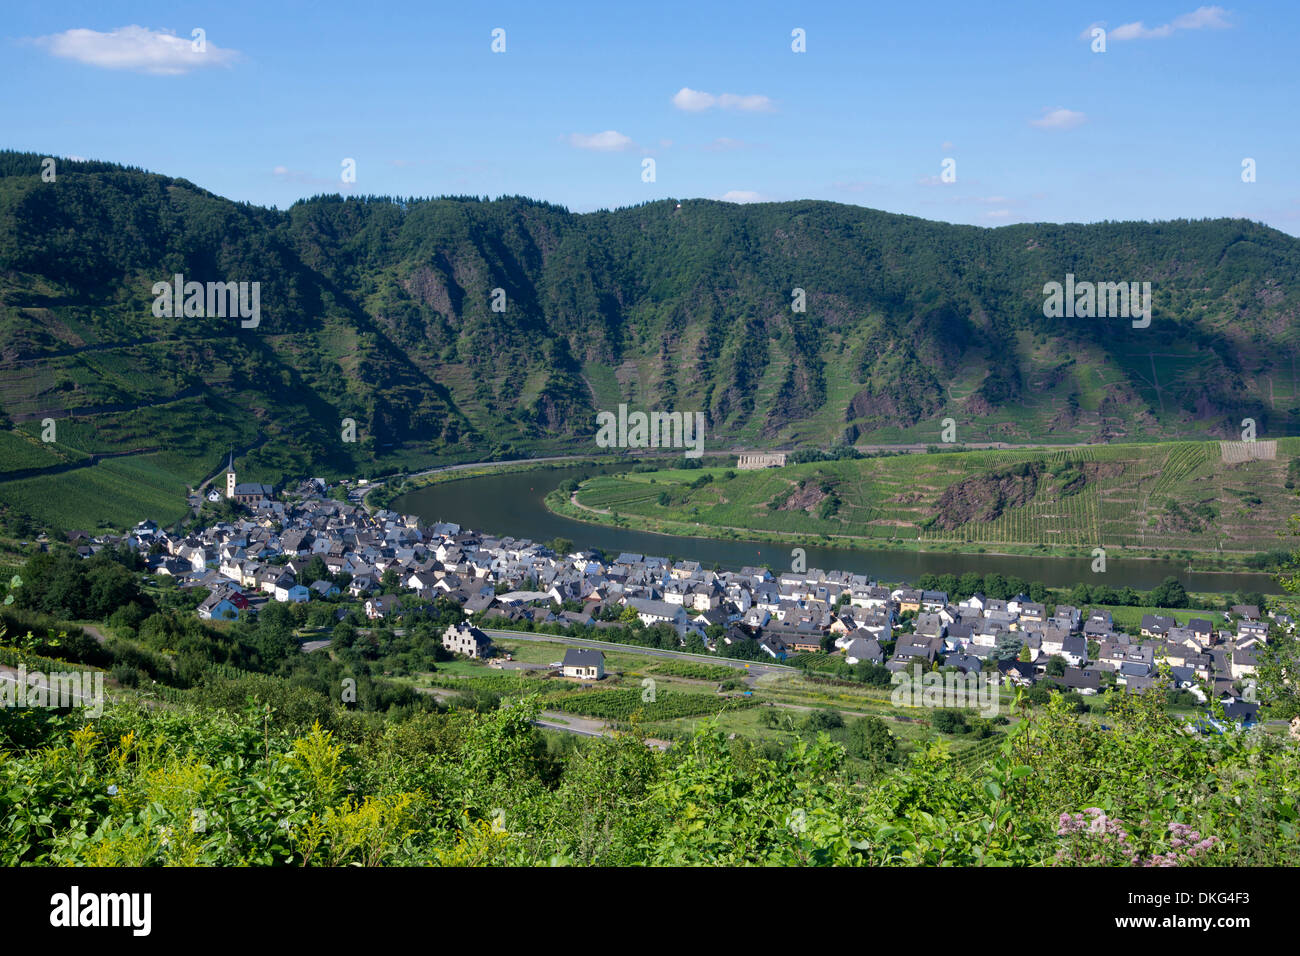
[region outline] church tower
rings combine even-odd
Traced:
[[[234,498],[236,486],[236,477],[233,465],[233,451],[229,460],[226,476],[226,490],[225,497],[228,499]]]

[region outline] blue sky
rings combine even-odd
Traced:
[[[1014,222],[1243,216],[1300,236],[1300,106],[1295,65],[1300,3],[1201,4],[1196,1],[925,3],[558,3],[482,4],[313,2],[138,3],[9,1],[0,22],[0,147],[121,162],[185,178],[226,197],[282,207],[315,193],[531,195],[583,211],[663,198],[826,199],[954,222],[993,226]],[[1096,24],[1108,30],[1105,53],[1092,52],[1088,30]],[[356,184],[339,180],[345,157],[356,160]],[[505,29],[505,53],[491,52],[493,28]],[[1256,182],[1241,182],[1244,158],[1256,161]],[[205,30],[206,52],[191,51],[193,29]],[[790,49],[795,27],[806,33],[806,53]],[[942,181],[944,158],[954,160],[955,182]],[[645,158],[655,161],[655,182],[641,179]]]

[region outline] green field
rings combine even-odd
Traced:
[[[1044,553],[1087,553],[1098,546],[1156,553],[1185,551],[1243,556],[1287,546],[1278,534],[1298,505],[1295,488],[1287,488],[1289,463],[1300,455],[1300,439],[1280,439],[1275,460],[1223,462],[1219,442],[1187,442],[920,454],[804,464],[727,475],[728,468],[638,473],[592,478],[579,489],[576,509],[554,496],[547,503],[570,516],[650,530],[727,537],[758,534],[838,540],[868,546],[1036,549]],[[713,480],[693,488],[707,474]]]

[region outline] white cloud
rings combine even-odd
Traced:
[[[106,69],[128,70],[158,75],[179,75],[204,67],[229,65],[240,57],[238,51],[222,48],[205,39],[203,52],[196,51],[190,37],[178,37],[172,31],[152,30],[136,25],[117,28],[105,33],[79,28],[34,39],[36,44],[46,49],[51,55]]]
[[[1121,41],[1125,40],[1155,38],[1160,38],[1172,35],[1174,28],[1169,24],[1150,29],[1141,21],[1121,25],[1108,33],[1108,39]]]
[[[701,112],[716,107],[723,109],[751,112],[763,112],[772,110],[771,100],[767,96],[756,94],[745,95],[726,93],[716,95],[684,87],[672,97],[673,104],[679,109],[690,112]]]
[[[1082,124],[1086,121],[1086,114],[1059,107],[1055,109],[1045,109],[1042,117],[1036,120],[1031,120],[1030,125],[1045,129],[1058,129],[1062,130],[1075,128]]]
[[[747,190],[730,190],[720,197],[720,201],[743,204],[763,201],[763,197],[758,192]]]
[[[954,144],[950,141],[946,141],[941,145],[941,150],[945,152],[951,152],[954,148]]]
[[[608,130],[603,132],[592,134],[571,133],[568,138],[570,144],[576,148],[600,151],[620,151],[631,148],[634,144],[631,138],[614,130]]]
[[[1227,21],[1228,12],[1219,6],[1203,6],[1192,12],[1175,18],[1173,25],[1175,29],[1200,29],[1204,28],[1221,29],[1229,28],[1231,24]]]
[[[1228,19],[1229,14],[1224,8],[1217,6],[1202,6],[1191,12],[1178,16],[1168,23],[1156,27],[1148,28],[1142,20],[1121,25],[1107,32],[1107,39],[1121,41],[1143,39],[1165,38],[1180,30],[1219,29],[1226,29],[1232,26]],[[1099,22],[1091,25],[1080,35],[1081,39],[1091,40],[1093,28],[1104,27],[1104,23]]]
[[[1006,209],[999,209],[997,210],[991,210],[984,213],[984,218],[995,219],[1004,219],[1010,216],[1010,210]]]
[[[702,111],[710,108],[716,104],[716,97],[710,94],[692,90],[688,87],[684,87],[673,96],[672,102],[679,109],[687,111]]]

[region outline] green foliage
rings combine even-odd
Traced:
[[[1269,735],[1189,735],[1155,693],[1117,697],[1103,724],[1076,714],[1060,694],[1022,716],[1007,736],[975,745],[958,761],[944,745],[923,746],[905,761],[884,722],[866,717],[847,727],[847,750],[824,735],[772,753],[705,725],[665,754],[644,746],[637,733],[552,746],[532,724],[541,703],[533,696],[487,712],[418,713],[365,725],[349,714],[333,728],[286,716],[287,698],[217,709],[186,702],[163,708],[118,703],[90,727],[76,713],[0,711],[0,863],[54,865],[531,865],[555,862],[585,865],[852,865],[1113,864],[1174,859],[1178,864],[1283,865],[1300,851],[1295,790],[1300,781],[1300,757],[1293,743]],[[1095,807],[1124,838],[1108,842],[1066,827],[1064,816],[1093,814]],[[1183,834],[1193,831],[1214,841],[1203,857],[1178,852]],[[849,786],[849,753],[870,771],[864,786]]]
[[[802,726],[805,731],[817,732],[837,729],[843,726],[844,722],[839,712],[831,709],[817,709],[809,712],[802,722]]]
[[[1184,608],[1188,606],[1188,596],[1182,585],[1176,578],[1169,576],[1150,593],[1150,601],[1154,606],[1162,608]]]
[[[17,603],[19,607],[70,619],[103,619],[119,608],[143,600],[136,572],[139,566],[137,557],[129,551],[102,551],[84,560],[71,550],[59,549],[48,552],[38,552],[29,558],[21,574],[22,584],[17,590]]]
[[[851,755],[862,760],[878,771],[897,761],[899,754],[898,741],[889,730],[884,720],[878,717],[866,716],[855,720],[849,726],[848,750]]]
[[[659,687],[653,701],[643,700],[643,691],[631,689],[609,689],[577,694],[567,693],[546,697],[546,706],[569,713],[615,721],[627,721],[635,715],[641,720],[647,722],[710,714],[752,706],[757,703],[752,697],[720,697],[716,695],[676,692]]]

